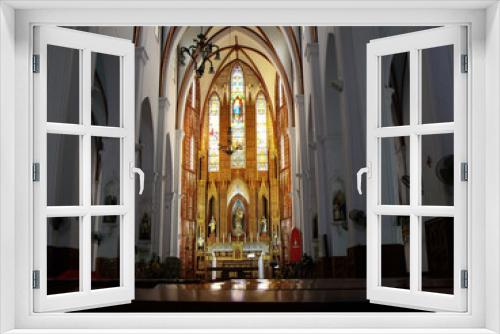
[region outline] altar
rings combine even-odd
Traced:
[[[236,241],[220,243],[218,242],[208,245],[205,256],[205,279],[212,280],[240,278],[265,278],[269,267],[269,263],[271,259],[269,243],[265,241],[252,242]]]

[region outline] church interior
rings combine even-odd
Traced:
[[[366,196],[356,192],[356,172],[366,164],[366,44],[373,39],[424,29],[419,27],[255,27],[249,26],[145,27],[71,27],[89,32],[128,39],[135,44],[135,87],[136,163],[145,173],[144,194],[136,196],[135,216],[136,300],[131,304],[94,310],[112,312],[198,311],[202,312],[267,311],[396,311],[400,308],[370,304],[366,299]],[[426,224],[426,278],[430,289],[446,291],[452,288],[452,263],[442,256],[452,247],[452,224],[444,219],[430,217]],[[409,285],[408,240],[408,221],[403,217],[394,217],[388,224],[383,243],[382,279],[390,286],[403,287]],[[107,287],[118,276],[115,220],[106,218],[94,231],[93,240],[96,244],[93,267],[96,283]],[[403,203],[408,195],[407,144],[404,139],[388,143],[392,169],[387,175],[388,194],[396,202]],[[408,98],[408,59],[394,56],[386,82],[394,120],[405,118]],[[443,142],[428,149],[426,186],[444,201],[453,196],[445,177],[434,172],[441,160],[452,154],[453,142]],[[103,61],[96,63],[92,92],[101,103],[92,106],[92,117],[107,117],[106,94],[113,94],[106,82],[107,73]],[[116,199],[115,174],[96,167],[92,185],[105,201]],[[72,262],[71,245],[57,245],[58,234],[66,233],[62,222],[49,232],[50,252],[60,252],[60,262]],[[99,167],[114,148],[110,143],[95,143],[93,162]],[[49,269],[49,279],[60,282],[72,280],[55,262]],[[209,46],[200,54],[192,55],[199,40]],[[448,69],[436,66],[436,71]]]

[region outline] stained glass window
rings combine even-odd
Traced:
[[[231,126],[232,144],[236,149],[231,156],[231,168],[245,168],[246,159],[245,158],[245,126],[244,103],[245,96],[243,72],[241,67],[238,65],[233,68],[231,75]]]
[[[209,117],[208,121],[209,125],[209,131],[208,154],[208,172],[217,172],[219,169],[219,141],[220,127],[219,123],[220,119],[220,103],[219,98],[214,94],[209,101]]]
[[[268,171],[268,157],[267,134],[267,122],[266,101],[264,96],[261,92],[257,97],[256,102],[256,139],[257,143],[256,147],[257,157],[257,171]]]

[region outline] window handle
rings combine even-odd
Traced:
[[[134,163],[132,162],[130,162],[130,178],[134,179],[136,173],[137,174],[139,175],[139,195],[142,195],[144,188],[144,180],[145,176],[143,171],[139,168],[135,167]]]
[[[357,189],[359,194],[362,195],[362,175],[364,174],[368,175],[367,176],[368,179],[371,175],[371,172],[370,163],[367,163],[367,166],[362,168],[358,170],[357,175]]]

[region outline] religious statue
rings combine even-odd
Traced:
[[[267,234],[267,228],[268,230],[267,224],[267,220],[265,216],[262,216],[260,225],[260,229],[261,233],[265,234],[266,232]]]
[[[240,207],[238,207],[233,215],[233,233],[236,237],[240,237],[244,232],[243,228],[244,214],[244,210]]]
[[[209,234],[210,236],[215,235],[216,231],[216,222],[213,216],[212,215],[209,225]]]

